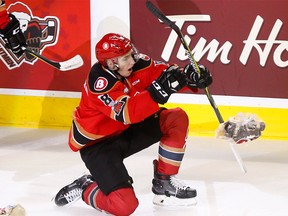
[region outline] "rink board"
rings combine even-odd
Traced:
[[[0,95],[0,100],[5,102],[0,105],[1,114],[0,115],[0,125],[23,127],[28,127],[65,128],[70,126],[72,117],[72,112],[79,102],[79,98],[44,97],[42,96],[28,96],[4,95]],[[263,138],[282,139],[288,139],[288,135],[287,131],[288,125],[288,109],[284,108],[273,108],[253,107],[218,105],[218,107],[225,121],[230,117],[234,116],[239,112],[256,114],[258,116],[266,123],[266,128],[263,134]],[[215,114],[212,108],[209,104],[196,104],[174,103],[168,103],[164,106],[168,108],[180,107],[186,111],[190,120],[189,131],[189,135],[210,136],[214,136],[216,130],[219,124]]]

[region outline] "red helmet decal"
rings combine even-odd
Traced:
[[[95,82],[94,85],[94,89],[97,91],[101,91],[105,89],[107,87],[108,83],[107,79],[103,77],[99,77]]]
[[[103,43],[102,47],[104,50],[108,50],[109,48],[109,43],[105,42],[106,43]]]

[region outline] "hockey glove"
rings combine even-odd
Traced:
[[[14,54],[19,57],[23,54],[22,46],[26,46],[26,40],[20,28],[20,26],[19,22],[15,16],[9,13],[10,21],[4,28],[5,29],[0,29],[0,37],[3,38],[6,44],[5,46],[10,49],[11,49]]]
[[[204,66],[199,64],[198,66],[200,70],[200,72],[199,74],[197,70],[196,72],[191,64],[188,64],[184,69],[184,73],[186,74],[187,78],[187,86],[191,88],[198,88],[203,89],[209,86],[212,82],[212,77],[208,69]]]
[[[183,88],[186,84],[186,75],[182,72],[178,66],[172,65],[162,72],[162,74],[155,80],[152,83],[148,88],[148,90],[151,96],[154,101],[160,104],[165,104],[168,100],[171,94],[176,92]]]

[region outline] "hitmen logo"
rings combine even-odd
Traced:
[[[94,85],[94,89],[97,91],[101,91],[105,89],[107,87],[108,83],[107,79],[103,77],[99,77],[95,82]]]
[[[20,23],[20,27],[26,39],[27,46],[37,53],[41,53],[46,46],[50,46],[55,45],[58,39],[59,27],[59,21],[57,17],[47,16],[45,18],[41,18],[34,16],[30,8],[25,4],[21,2],[16,2],[8,6],[7,10],[12,14],[18,19]],[[38,59],[33,56],[29,54],[25,54],[18,58],[10,49],[6,49],[4,41],[0,37],[0,58],[9,69],[13,69],[19,67],[23,62],[33,64]]]

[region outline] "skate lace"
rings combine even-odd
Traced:
[[[186,185],[186,183],[179,179],[174,175],[175,176],[170,176],[170,182],[173,187],[175,187],[176,191],[181,190],[185,190],[190,187]]]
[[[78,188],[77,188],[73,190],[72,190],[65,194],[64,195],[64,196],[68,203],[70,203],[74,202],[80,198],[82,194],[82,189]]]

